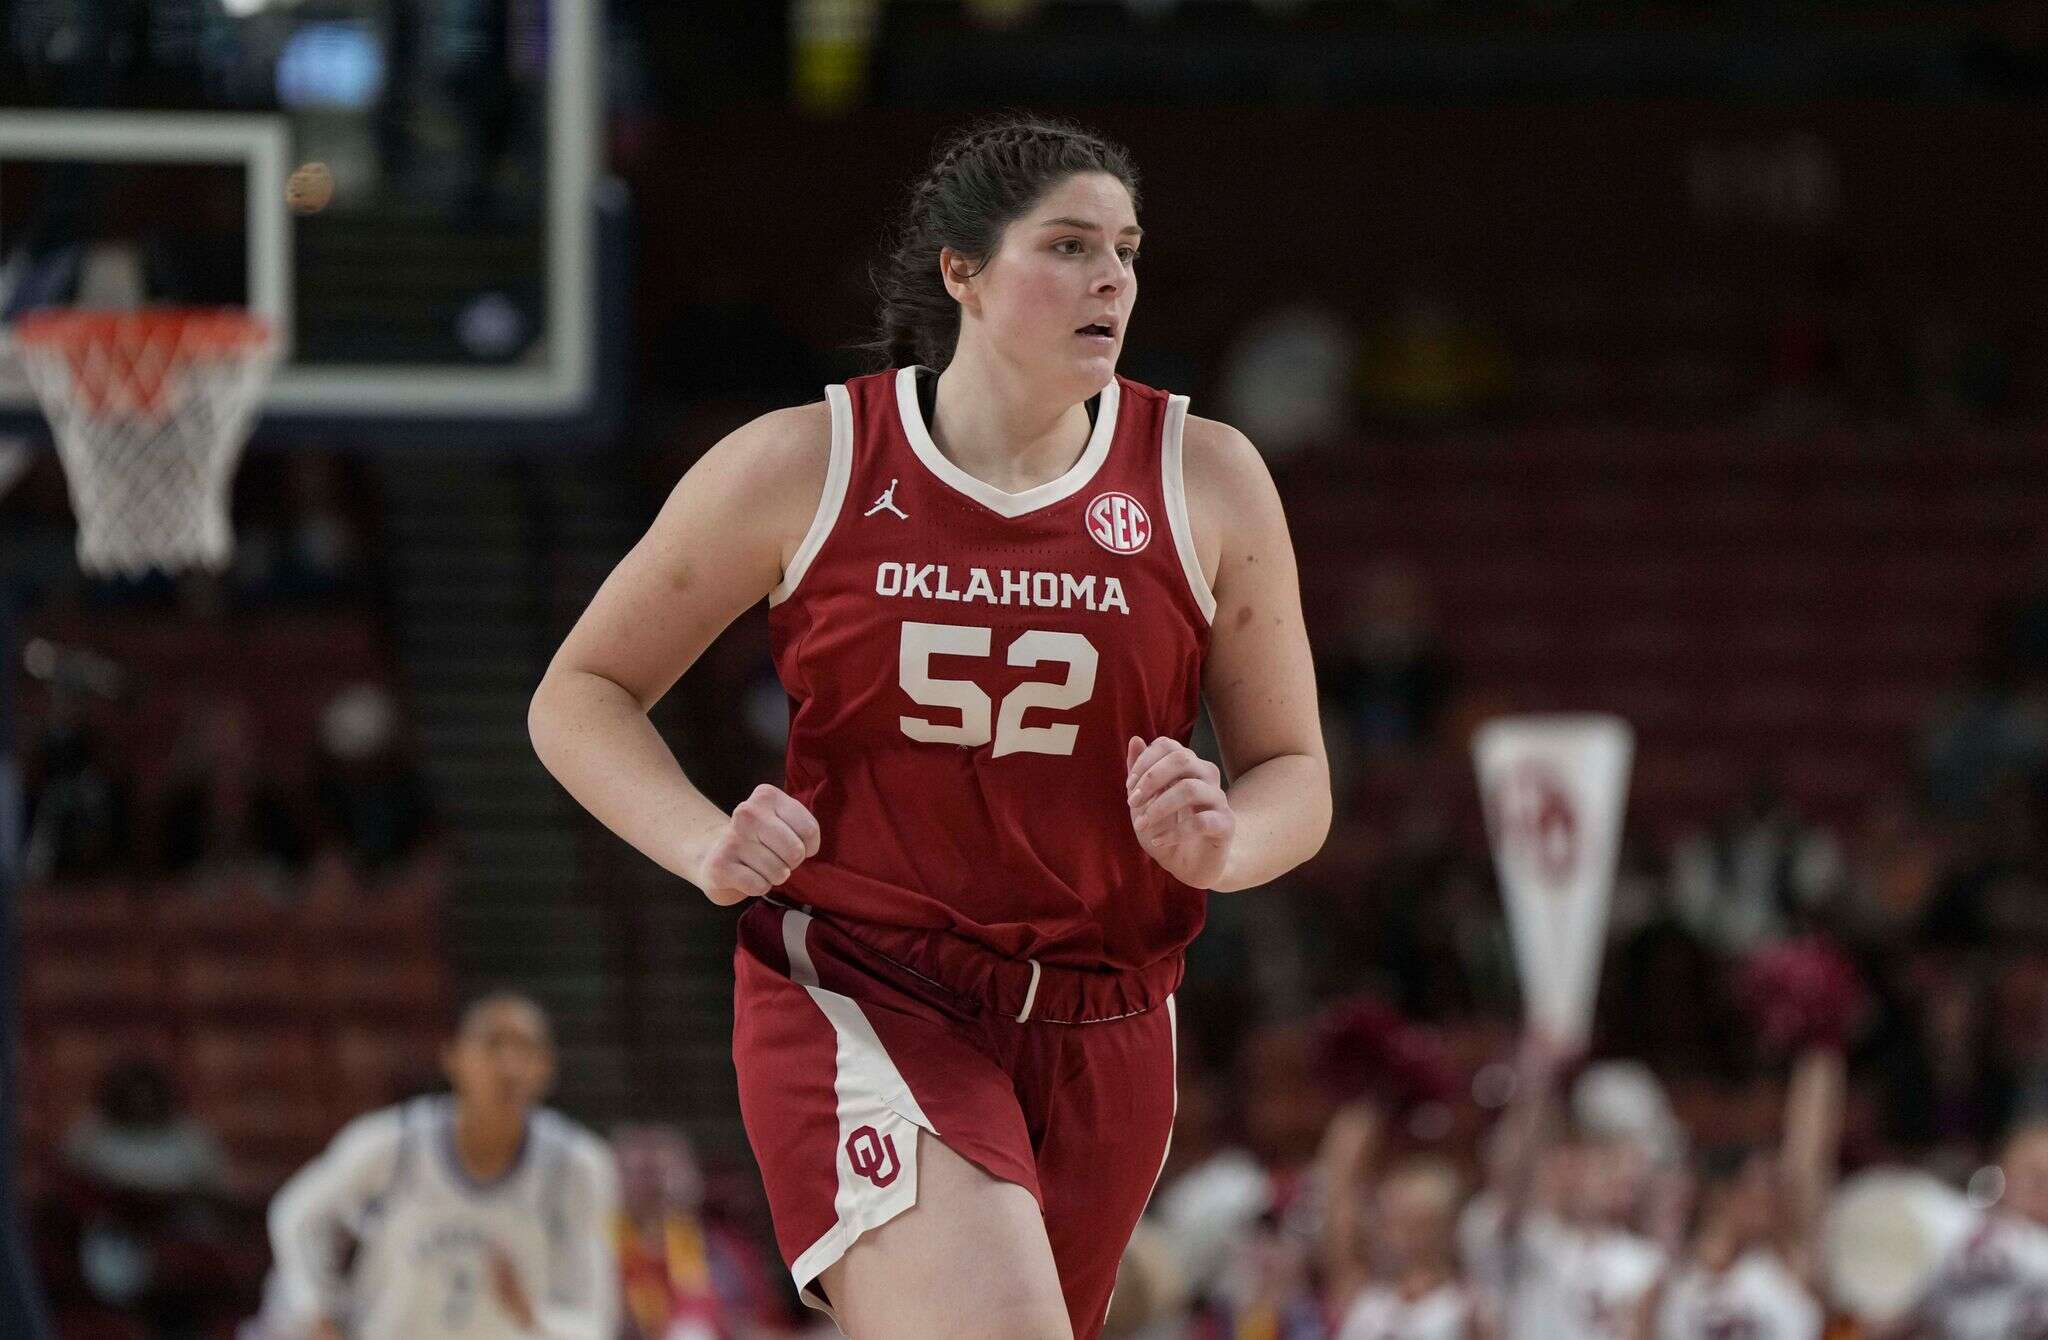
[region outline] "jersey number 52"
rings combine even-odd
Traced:
[[[1068,668],[1064,682],[1034,681],[1017,685],[995,709],[987,692],[971,680],[934,678],[929,670],[933,655],[988,657],[993,633],[989,627],[904,622],[900,642],[900,684],[908,696],[919,705],[958,710],[959,724],[939,723],[912,714],[899,717],[902,732],[913,740],[977,747],[994,741],[993,757],[1024,752],[1071,756],[1078,731],[1076,723],[1025,727],[1024,714],[1032,708],[1065,709],[1083,705],[1093,693],[1099,654],[1085,637],[1074,633],[1037,630],[1022,632],[1007,648],[1007,661],[1011,666],[1028,667],[1047,662],[1064,662]]]

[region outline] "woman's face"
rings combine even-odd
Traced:
[[[1052,185],[1024,215],[1005,228],[994,256],[969,279],[974,262],[948,249],[940,256],[949,290],[962,305],[962,338],[983,340],[997,361],[1077,402],[1095,394],[1112,379],[1138,291],[1134,263],[1140,235],[1129,193],[1116,176],[1088,171],[1070,176]],[[1108,327],[1107,335],[1082,330],[1096,323]]]

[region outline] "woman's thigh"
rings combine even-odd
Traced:
[[[818,1280],[851,1340],[891,1340],[909,1336],[957,1337],[961,1340],[1071,1340],[1068,1312],[1038,1203],[1026,1188],[990,1176],[925,1131],[919,1131],[917,1202],[912,1208],[862,1235]]]

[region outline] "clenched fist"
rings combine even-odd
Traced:
[[[1235,817],[1221,783],[1220,769],[1171,737],[1161,737],[1148,744],[1136,736],[1127,743],[1127,797],[1134,831],[1146,852],[1171,875],[1194,888],[1211,889],[1224,875],[1235,830]]]
[[[820,828],[811,813],[799,802],[773,785],[761,784],[715,832],[693,880],[717,905],[729,906],[766,893],[785,882],[796,868],[820,850]]]

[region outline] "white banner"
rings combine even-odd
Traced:
[[[1568,1045],[1583,1045],[1590,1029],[1633,750],[1633,733],[1625,721],[1606,714],[1505,717],[1484,724],[1474,736],[1474,754],[1496,867],[1513,937],[1529,1023]]]

